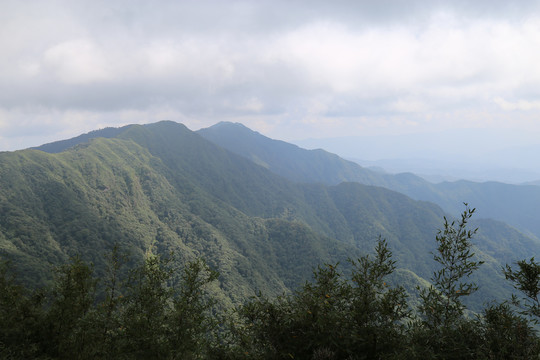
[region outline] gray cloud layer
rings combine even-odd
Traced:
[[[537,1],[393,1],[305,1],[3,1],[0,8],[0,150],[18,148],[77,134],[98,127],[136,122],[149,122],[167,118],[183,122],[195,129],[221,120],[240,121],[267,134],[286,139],[357,133],[379,133],[435,130],[452,127],[518,127],[540,132],[536,119],[540,111],[540,14]]]

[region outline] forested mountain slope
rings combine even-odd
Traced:
[[[276,295],[310,276],[312,264],[324,261],[338,261],[355,252],[353,247],[315,233],[303,224],[250,217],[205,192],[192,180],[180,173],[175,176],[175,181],[182,184],[182,192],[172,185],[163,173],[168,171],[162,161],[132,141],[96,139],[91,143],[63,153],[52,155],[32,150],[2,154],[0,162],[1,184],[0,206],[3,215],[0,227],[0,247],[3,257],[11,258],[29,282],[40,283],[51,278],[49,263],[62,263],[70,256],[79,254],[96,265],[98,273],[104,269],[104,255],[117,242],[135,261],[152,248],[160,254],[175,251],[181,262],[201,256],[222,273],[222,288],[227,295],[238,301],[255,294],[256,288]],[[297,257],[299,250],[305,256]]]
[[[246,159],[208,141],[179,123],[162,122],[143,126],[135,125],[121,128],[116,136],[109,138],[96,138],[55,154],[34,150],[0,153],[0,256],[12,259],[27,282],[39,285],[51,278],[50,264],[57,264],[76,254],[93,262],[98,273],[103,273],[105,266],[104,254],[116,243],[129,252],[134,263],[149,251],[161,253],[176,252],[181,263],[200,256],[221,273],[218,293],[229,303],[238,303],[259,290],[272,296],[291,289],[310,277],[312,268],[325,262],[347,264],[346,259],[371,250],[379,235],[387,239],[398,263],[397,281],[404,282],[410,288],[430,277],[434,267],[430,252],[434,247],[436,230],[442,226],[443,211],[434,204],[412,200],[406,196],[383,188],[353,183],[331,185],[294,183]],[[477,255],[487,262],[478,273],[479,282],[490,285],[481,288],[476,301],[509,296],[509,290],[500,273],[500,267],[506,262],[525,257],[540,250],[537,243],[502,223],[479,222]]]
[[[323,150],[308,150],[280,141],[270,139],[239,124],[223,122],[197,132],[202,136],[229,150],[246,157],[276,173],[294,181],[336,184],[345,181],[355,181],[363,184],[381,186],[400,192],[415,199],[433,202],[441,206],[444,210],[456,215],[461,211],[463,202],[468,202],[478,209],[478,218],[491,218],[508,223],[522,231],[540,238],[540,186],[515,185],[493,182],[479,183],[468,181],[446,182],[433,184],[415,175],[408,173],[393,175],[376,172],[340,158]]]
[[[338,184],[345,181],[356,181],[364,184],[377,185],[383,183],[383,177],[378,173],[362,167],[353,162],[345,160],[336,155],[320,149],[314,150],[307,150],[286,142],[268,138],[238,123],[221,122],[211,127],[199,130],[197,133],[216,144],[238,154],[246,157],[258,164],[284,177],[297,182],[318,182],[326,184]]]

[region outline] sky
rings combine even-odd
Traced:
[[[211,1],[73,0],[0,0],[0,151],[20,149],[70,137],[104,127],[173,119],[195,130],[223,121],[239,122],[270,137],[287,141],[352,136],[404,136],[411,134],[446,134],[466,129],[498,135],[477,140],[480,146],[501,146],[507,139],[509,146],[540,144],[540,6],[538,1],[460,0],[295,1],[265,0],[250,1],[220,0]]]

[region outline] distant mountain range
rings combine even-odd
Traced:
[[[510,129],[503,131],[485,129],[463,128],[436,132],[395,135],[364,135],[329,138],[294,140],[295,144],[308,149],[323,148],[348,159],[353,159],[363,166],[374,166],[381,167],[392,173],[411,172],[422,176],[430,181],[452,181],[460,179],[475,181],[495,181],[518,184],[540,180],[540,164],[537,155],[540,151],[540,142],[534,134]]]
[[[530,235],[540,238],[540,187],[529,185],[516,185],[493,182],[480,183],[469,181],[442,182],[435,184],[411,173],[389,174],[362,167],[351,161],[347,161],[323,150],[307,150],[294,145],[270,139],[239,124],[227,123],[220,123],[208,128],[197,131],[202,136],[223,147],[247,158],[290,180],[304,182],[317,182],[327,184],[336,184],[343,181],[351,181],[369,185],[380,186],[403,193],[414,199],[428,201],[438,204],[446,211],[456,215],[462,210],[463,203],[467,202],[477,208],[479,217],[496,219],[507,223]]]
[[[532,183],[531,179],[540,179],[540,172],[528,170],[524,168],[513,168],[507,165],[505,167],[493,165],[489,165],[479,166],[478,162],[470,163],[465,163],[457,161],[420,158],[398,158],[370,161],[354,158],[349,158],[353,161],[365,167],[382,169],[384,172],[393,173],[412,172],[430,182],[436,183],[446,181],[455,181],[464,179],[477,182],[494,181],[515,184],[523,184]],[[537,152],[536,153],[540,152],[540,148]]]
[[[239,124],[223,123],[195,132],[178,123],[166,121],[158,123],[100,130],[69,140],[44,145],[39,148],[0,153],[0,257],[12,259],[25,282],[35,285],[47,283],[51,277],[50,266],[77,254],[94,263],[98,275],[106,270],[105,254],[116,244],[130,253],[133,262],[139,261],[148,252],[164,253],[175,252],[180,262],[201,256],[221,274],[219,285],[213,290],[228,304],[239,303],[259,291],[272,295],[289,291],[310,277],[313,266],[338,262],[347,267],[347,259],[372,250],[379,235],[387,239],[398,263],[395,280],[411,289],[429,279],[435,266],[430,253],[435,247],[435,234],[447,212],[455,214],[463,209],[463,200],[480,209],[474,225],[479,227],[476,252],[485,263],[476,276],[482,288],[471,300],[479,307],[484,300],[509,297],[510,289],[499,272],[502,265],[540,252],[539,235],[538,215],[536,186],[516,186],[494,183],[479,184],[468,182],[432,184],[412,174],[389,175],[370,170],[321,150],[308,151],[287,143],[269,139]],[[496,219],[507,220],[514,228]]]

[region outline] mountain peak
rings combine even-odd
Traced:
[[[127,125],[125,126],[116,128],[114,127],[108,127],[103,129],[95,130],[80,135],[69,139],[49,143],[36,147],[31,148],[37,150],[49,153],[59,153],[82,143],[85,143],[95,138],[112,138],[116,137],[123,132],[129,128],[134,125]]]
[[[238,122],[221,121],[212,126],[208,127],[209,128],[198,130],[201,132],[211,132],[218,131],[221,133],[225,132],[238,134],[242,135],[245,134],[249,134],[253,135],[256,134],[262,136],[261,134],[249,128],[243,124]]]
[[[209,127],[210,128],[231,127],[233,127],[243,128],[250,129],[241,123],[237,122],[223,121],[221,121]]]
[[[102,129],[91,131],[69,139],[49,143],[36,147],[31,148],[33,149],[39,150],[50,153],[59,153],[80,144],[85,143],[95,138],[115,138],[129,130],[139,126],[149,128],[158,128],[175,126],[175,128],[188,130],[185,125],[169,120],[163,120],[158,122],[142,125],[132,124],[119,127],[109,127]]]

